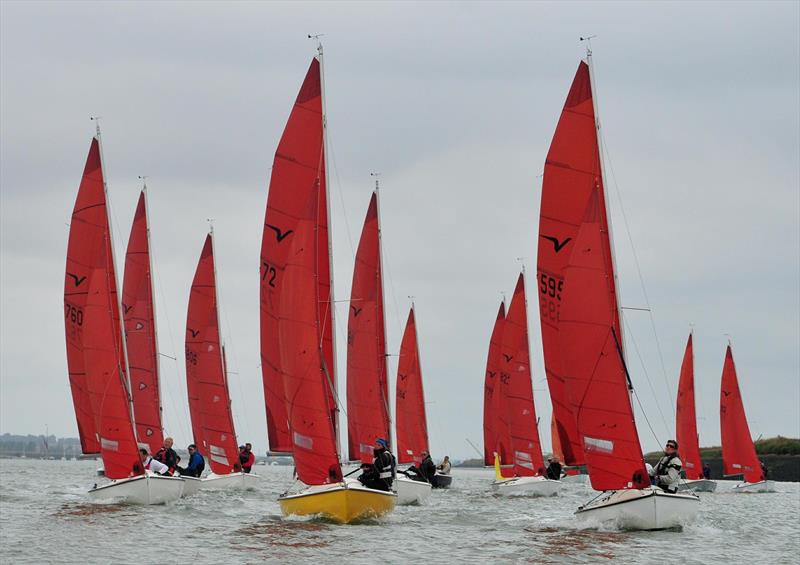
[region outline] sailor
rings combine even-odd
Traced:
[[[702,474],[703,472],[703,477],[708,480],[711,478],[711,469],[709,464],[705,463],[703,467]]]
[[[178,467],[177,468],[181,476],[199,477],[201,476],[205,466],[204,457],[198,452],[195,444],[190,444],[187,448],[189,455],[189,462],[186,468]]]
[[[251,450],[252,450],[252,446],[249,442],[244,445],[239,446],[240,453],[239,454],[239,460],[241,467],[242,472],[246,473],[250,473],[252,467],[255,462],[255,457]]]
[[[553,480],[560,480],[561,477],[562,467],[557,456],[553,455],[552,457],[548,459],[548,465],[546,469],[546,478]]]
[[[431,485],[435,487],[435,481],[436,467],[428,451],[422,451],[422,461],[420,465],[420,472]]]
[[[177,453],[172,448],[173,443],[173,438],[169,437],[166,437],[161,448],[153,458],[155,460],[165,465],[168,470],[166,474],[172,476],[176,469],[178,460]]]
[[[436,467],[437,471],[441,473],[446,475],[450,473],[451,469],[451,464],[449,458],[449,456],[445,456],[441,464]]]
[[[666,444],[663,456],[653,470],[652,478],[655,477],[655,484],[666,492],[673,493],[677,492],[677,487],[680,480],[680,476],[682,464],[677,451],[678,446],[676,440],[670,439]]]
[[[146,448],[140,448],[140,456],[144,469],[160,475],[170,475],[168,466],[150,456]]]
[[[388,444],[384,438],[377,438],[373,449],[374,459],[373,464],[362,464],[362,474],[357,478],[361,483],[368,488],[386,491],[390,491],[392,486],[394,474],[395,462],[395,458],[388,450]]]
[[[766,465],[763,460],[759,461],[761,467],[762,473],[762,480],[765,481],[767,480],[769,471]]]

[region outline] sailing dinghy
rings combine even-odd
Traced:
[[[676,413],[676,436],[686,477],[686,481],[681,481],[678,487],[679,491],[690,489],[699,492],[714,492],[717,486],[716,482],[705,478],[702,471],[702,463],[699,448],[699,440],[697,432],[694,384],[693,337],[690,332],[680,372]]]
[[[284,492],[278,500],[283,515],[320,516],[338,523],[348,523],[382,515],[393,510],[398,496],[394,493],[368,489],[355,480],[345,480],[342,475],[338,446],[333,304],[325,152],[325,125],[322,82],[322,49],[319,45],[319,56],[312,61],[275,154],[266,212],[261,258],[261,314],[262,362],[271,451],[276,447],[293,454],[299,488]]]
[[[429,450],[426,413],[415,317],[415,308],[412,302],[401,342],[396,384],[396,422],[397,460],[398,464],[413,464],[418,467],[422,460],[421,454]],[[421,504],[429,497],[433,486],[426,481],[415,480],[399,471],[395,483],[399,504]],[[435,480],[439,480],[438,474]]]
[[[103,460],[105,476],[110,482],[94,486],[89,492],[90,499],[101,501],[119,501],[137,504],[159,504],[175,500],[181,496],[184,485],[183,479],[152,474],[142,467],[134,423],[124,339],[121,329],[121,316],[107,206],[107,195],[101,156],[99,127],[90,149],[71,220],[67,256],[64,297],[68,365],[82,448],[89,453],[99,453]]]
[[[499,495],[556,496],[560,489],[560,481],[546,478],[537,424],[531,377],[524,273],[520,273],[512,300],[502,325],[498,362],[499,374],[493,393],[496,398],[496,415],[498,422],[495,426],[496,441],[499,448],[494,452],[495,478],[491,488]],[[502,471],[503,464],[510,466],[510,474],[506,477]]]
[[[581,444],[593,489],[604,492],[577,510],[577,519],[612,524],[625,529],[650,530],[677,527],[694,517],[699,507],[699,498],[694,494],[670,493],[651,487],[636,429],[631,401],[632,387],[625,362],[613,256],[603,180],[590,68],[591,52],[586,61],[580,63],[558,123],[545,165],[540,213],[538,265],[541,316],[556,321],[557,340],[543,340],[545,364],[556,360],[564,391],[570,403],[577,435],[572,445]]]
[[[727,348],[722,374],[720,404],[720,423],[724,475],[743,475],[743,482],[734,486],[731,491],[741,493],[754,493],[775,492],[774,481],[766,479],[751,436],[744,408],[733,358],[731,344]]]
[[[220,334],[215,263],[214,263],[213,230],[206,237],[192,284],[188,306],[185,347],[187,387],[194,442],[210,466],[212,472],[202,480],[201,488],[205,490],[228,489],[254,489],[259,476],[242,472],[232,414],[224,349]]]

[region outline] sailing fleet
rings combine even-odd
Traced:
[[[525,270],[519,275],[510,303],[501,302],[491,333],[484,382],[484,464],[495,469],[495,480],[486,486],[496,495],[557,496],[569,478],[581,478],[584,469],[592,488],[600,493],[575,510],[576,519],[646,530],[674,528],[691,521],[702,505],[698,492],[714,492],[717,483],[702,476],[694,398],[693,340],[690,334],[680,372],[676,416],[676,435],[686,476],[676,493],[652,485],[633,414],[634,380],[627,363],[591,64],[589,50],[569,89],[545,163],[541,197],[536,278],[544,364],[553,412],[550,428],[554,455],[567,467],[564,481],[546,475],[532,385]],[[449,486],[452,477],[444,474],[429,482],[397,469],[391,491],[368,487],[345,471],[347,465],[372,465],[375,440],[382,437],[402,465],[420,465],[428,449],[428,431],[415,306],[412,302],[399,350],[394,411],[390,405],[380,214],[380,187],[377,181],[368,203],[357,251],[348,306],[345,385],[339,383],[329,203],[323,53],[320,44],[297,95],[275,154],[267,198],[260,256],[260,351],[269,454],[293,457],[296,479],[277,500],[283,515],[321,516],[342,524],[382,516],[401,504],[425,504],[435,486]],[[137,203],[125,258],[122,294],[118,293],[99,126],[91,144],[70,224],[64,291],[65,330],[69,379],[83,453],[101,455],[107,482],[90,489],[89,497],[143,504],[167,503],[202,489],[253,488],[260,478],[241,469],[229,389],[227,362],[220,329],[213,228],[206,235],[189,292],[185,340],[185,369],[193,439],[212,471],[204,478],[163,476],[144,469],[138,450],[157,451],[164,440],[146,184]],[[736,492],[771,492],[775,484],[766,480],[752,443],[729,345],[723,369],[720,409],[725,474],[745,476]],[[340,445],[340,411],[347,413],[347,446]]]

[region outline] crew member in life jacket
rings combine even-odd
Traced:
[[[178,459],[177,453],[172,448],[173,443],[173,438],[169,437],[166,437],[161,448],[153,458],[157,461],[167,466],[169,472],[161,474],[173,475],[177,467]]]
[[[671,439],[666,444],[663,456],[653,470],[652,476],[655,480],[655,485],[670,493],[676,493],[679,482],[682,464],[677,451],[678,446],[676,441]]]
[[[420,469],[421,473],[425,478],[431,485],[435,486],[435,482],[436,466],[433,461],[428,451],[424,451],[420,454],[422,455],[422,460],[420,465]]]
[[[144,448],[140,448],[140,456],[143,468],[159,475],[169,475],[169,469],[166,465],[148,455],[148,450]]]
[[[557,456],[553,455],[552,457],[548,459],[548,465],[546,469],[546,478],[553,480],[560,480],[562,471],[562,467]]]
[[[361,483],[368,488],[386,491],[391,491],[395,470],[395,458],[388,450],[388,444],[384,438],[377,438],[373,449],[374,459],[373,464],[362,464],[362,474],[357,478]]]
[[[189,462],[186,468],[178,467],[177,468],[181,476],[199,477],[201,476],[205,466],[204,457],[198,452],[195,444],[190,444],[187,448],[189,455]]]
[[[251,469],[255,462],[255,457],[251,450],[252,450],[252,445],[249,443],[244,444],[246,445],[239,446],[240,453],[239,454],[239,461],[241,465],[241,471],[245,473],[250,473]]]

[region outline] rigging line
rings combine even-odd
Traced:
[[[616,178],[613,166],[603,130],[600,130],[600,143],[602,144],[614,188],[625,228],[627,237],[630,244],[640,284],[645,300],[646,305],[648,309],[651,326],[655,341],[665,386],[667,390],[667,397],[670,401],[673,417],[675,417],[675,403],[672,396],[672,391],[677,389],[672,387],[671,388],[667,375],[662,350],[655,323],[654,315],[645,284],[640,264],[630,229],[621,194]]]
[[[629,338],[634,347],[634,349],[639,360],[644,374],[654,398],[655,404],[666,430],[670,430],[670,428],[667,424],[659,402],[645,365],[637,343],[630,326],[625,318],[623,316],[623,323],[625,324]],[[631,387],[633,391],[636,388]]]
[[[345,229],[348,239],[353,260],[355,261],[355,248],[352,237],[351,230],[348,219],[346,209],[338,168],[333,147],[334,145],[331,139],[330,127],[326,127],[326,131],[328,140],[328,146],[327,148],[330,154],[331,163],[335,179],[336,190],[338,194],[345,225]],[[331,225],[327,228],[331,231]]]
[[[659,439],[650,422],[644,409],[641,401],[635,389],[632,390],[633,394],[636,399],[639,406],[641,412],[652,434],[658,445],[661,445],[661,441]]]
[[[168,334],[170,343],[174,357],[164,355],[160,350],[159,353],[173,360],[175,370],[176,382],[181,383],[176,350],[174,342],[169,312],[166,302],[166,294],[164,290],[162,277],[161,277],[153,247],[151,245],[150,252],[150,256],[153,267],[153,276],[158,282],[160,292],[160,296],[163,307],[159,309],[159,313],[163,312],[166,317]],[[162,386],[166,384],[162,379],[159,383],[162,389],[166,389],[167,395],[169,399],[169,404],[180,431],[184,438],[189,437],[193,443],[194,439],[186,427],[185,417],[178,417],[178,412],[176,409],[176,403],[170,386]],[[184,393],[179,383],[179,394]],[[188,398],[188,390],[186,394],[181,397]],[[149,224],[147,229],[151,229]],[[162,331],[160,335],[164,335]]]

